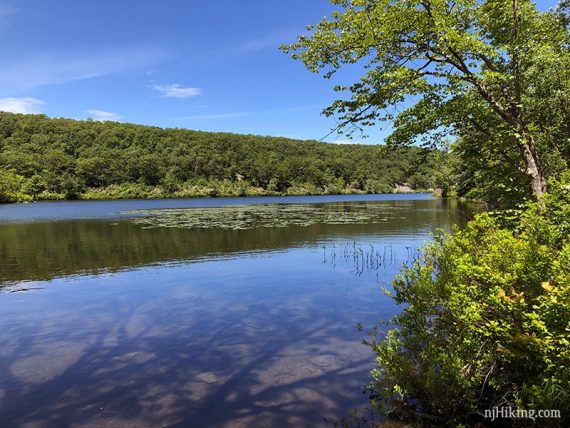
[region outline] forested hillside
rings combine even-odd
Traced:
[[[5,202],[44,199],[216,196],[232,196],[262,194],[376,193],[393,191],[396,185],[406,184],[415,189],[426,189],[441,186],[443,175],[440,167],[446,155],[440,152],[416,148],[390,148],[385,146],[339,145],[272,137],[203,132],[180,129],[169,129],[112,122],[81,121],[66,119],[52,119],[42,115],[0,113],[0,199]]]

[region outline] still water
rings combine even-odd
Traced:
[[[370,328],[399,310],[379,289],[387,287],[403,263],[409,263],[434,229],[461,225],[469,214],[465,206],[424,195],[369,195],[358,196],[137,201],[68,202],[0,206],[0,425],[4,427],[128,427],[183,426],[196,427],[329,426],[368,403],[362,389],[375,362],[371,351],[360,343],[359,322]]]

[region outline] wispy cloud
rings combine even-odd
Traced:
[[[16,98],[8,97],[6,98],[0,98],[0,111],[29,114],[36,113],[40,113],[40,107],[45,103],[39,99],[33,98]]]
[[[0,3],[0,20],[6,17],[12,16],[17,14],[20,10],[18,8],[10,4],[1,2],[3,3]]]
[[[323,104],[316,104],[312,105],[296,107],[290,107],[273,109],[252,111],[242,111],[219,113],[195,115],[170,118],[174,120],[191,120],[214,119],[219,119],[236,117],[261,115],[268,114],[273,114],[291,112],[297,112],[314,110],[317,111],[323,108]]]
[[[192,98],[202,94],[202,90],[200,88],[190,87],[184,87],[179,84],[154,84],[150,87],[160,93],[165,97],[176,98]]]
[[[171,118],[177,120],[190,120],[213,119],[219,119],[236,117],[245,116],[252,114],[252,112],[242,111],[244,112],[239,112],[217,113],[212,114],[194,115],[181,117]]]
[[[27,90],[43,86],[58,84],[136,70],[155,64],[170,57],[167,52],[157,49],[146,47],[131,47],[108,51],[85,54],[59,53],[55,54],[49,53],[31,55],[26,58],[4,58],[4,64],[0,71],[0,89],[7,90]]]
[[[99,121],[120,121],[122,117],[118,114],[116,113],[99,110],[88,110],[87,112],[90,116],[93,119]]]
[[[267,49],[276,49],[281,45],[295,40],[298,35],[302,33],[302,29],[296,28],[283,29],[285,30],[274,31],[270,33],[244,41],[238,46],[237,51],[240,53],[248,53],[255,52]]]

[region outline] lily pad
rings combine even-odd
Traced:
[[[319,223],[324,224],[360,224],[374,222],[386,222],[392,213],[386,206],[357,204],[353,205],[339,204],[316,205],[298,204],[273,204],[269,205],[244,205],[207,208],[161,209],[131,211],[135,216],[131,221],[146,228],[168,227],[173,228],[216,228],[234,230],[253,229],[259,227],[269,227],[308,226]]]

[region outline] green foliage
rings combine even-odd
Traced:
[[[31,200],[30,196],[21,191],[25,184],[26,180],[21,176],[11,171],[0,169],[0,202],[22,202]]]
[[[457,171],[459,194],[478,198],[483,197],[497,203],[509,203],[523,195],[539,195],[546,190],[546,178],[567,168],[570,157],[570,36],[568,29],[568,1],[563,2],[558,10],[540,12],[532,1],[460,0],[330,0],[338,9],[316,25],[308,27],[310,34],[300,36],[297,42],[282,48],[314,73],[324,70],[327,78],[343,67],[357,63],[363,65],[366,71],[359,81],[349,86],[335,86],[336,91],[348,93],[325,110],[325,115],[337,115],[342,130],[349,133],[380,122],[394,122],[394,132],[387,140],[393,144],[426,144],[432,146],[446,143],[448,135],[459,139],[457,150],[461,169]],[[492,189],[497,179],[500,188]]]
[[[394,283],[394,299],[405,306],[384,341],[371,343],[379,359],[371,396],[378,407],[411,419],[424,416],[429,423],[475,423],[484,409],[508,405],[519,408],[570,409],[570,197],[568,169],[570,162],[570,62],[569,1],[563,1],[558,8],[541,13],[531,0],[506,1],[482,0],[330,0],[337,9],[284,50],[303,62],[312,73],[324,70],[328,79],[341,68],[357,63],[364,66],[365,74],[353,85],[334,87],[348,96],[334,102],[324,113],[338,116],[340,127],[349,133],[382,122],[393,122],[394,131],[387,141],[395,145],[447,146],[452,138],[451,157],[435,178],[444,192],[487,201],[493,206],[508,206],[510,210],[479,216],[464,229],[448,237],[438,236],[414,265],[405,269]],[[408,181],[418,187],[424,186],[422,175],[411,175]],[[546,194],[548,179],[552,184],[551,194]],[[530,203],[531,196],[538,196],[538,202]]]
[[[438,423],[475,423],[485,410],[497,406],[510,406],[521,409],[559,409],[567,422],[570,415],[564,412],[570,408],[570,209],[570,173],[565,173],[561,179],[551,184],[551,193],[519,212],[515,229],[502,228],[497,220],[487,213],[478,216],[463,230],[457,230],[449,236],[438,235],[412,267],[407,267],[395,281],[392,295],[396,302],[406,306],[393,320],[397,327],[389,331],[383,341],[370,343],[377,355],[378,366],[373,372],[372,398],[378,408],[404,418],[425,417]],[[564,419],[550,422],[564,425]]]
[[[446,153],[416,148],[391,148],[384,146],[340,145],[257,136],[201,132],[177,129],[166,129],[109,122],[104,123],[61,119],[50,119],[45,116],[0,113],[0,165],[11,174],[4,184],[11,196],[3,196],[3,202],[31,199],[84,199],[165,197],[283,195],[390,192],[399,184],[406,184],[415,189],[433,188],[441,184],[440,166],[448,158]]]

